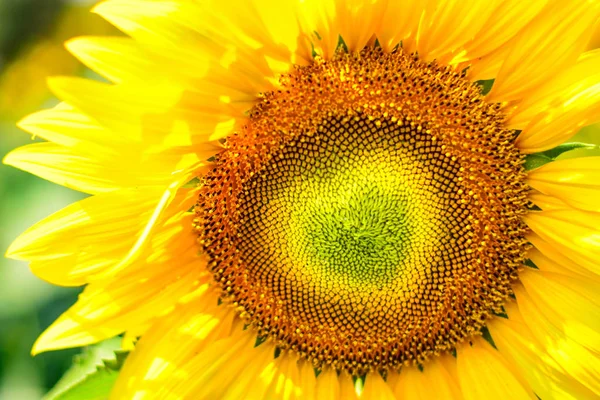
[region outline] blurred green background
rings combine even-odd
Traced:
[[[72,36],[114,34],[114,29],[96,15],[89,13],[93,0],[0,0],[0,156],[19,146],[33,142],[32,137],[16,128],[15,122],[36,109],[51,107],[57,102],[46,89],[46,76],[55,75],[90,74],[64,49],[63,42]],[[79,353],[80,349],[51,352],[32,357],[28,354],[36,338],[44,329],[76,300],[79,289],[55,287],[33,276],[25,263],[1,257],[0,262],[0,399],[13,400],[38,400],[51,389],[70,365],[74,355]],[[72,202],[81,199],[84,195],[37,178],[29,174],[7,166],[0,165],[0,247],[2,254],[16,236],[37,221]]]
[[[63,42],[72,36],[114,34],[115,30],[95,15],[88,12],[94,0],[0,0],[0,157],[16,147],[33,142],[31,136],[17,129],[14,123],[27,114],[41,108],[52,107],[57,101],[46,91],[46,76],[80,74],[91,76],[63,47]],[[55,287],[33,276],[25,263],[0,258],[0,399],[19,400],[39,399],[52,388],[71,364],[73,357],[82,350],[78,349],[58,351],[31,357],[29,352],[37,336],[76,300],[79,289]],[[0,212],[0,248],[3,252],[17,235],[37,221],[72,202],[81,199],[84,195],[45,181],[15,169],[0,165],[0,189],[1,193]],[[576,139],[589,142],[600,142],[600,127],[593,126],[584,129]],[[577,150],[578,155],[600,155],[599,151]],[[595,48],[600,40],[600,34],[589,47]]]

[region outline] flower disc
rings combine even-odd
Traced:
[[[404,363],[422,362],[432,355],[451,350],[456,343],[478,333],[491,313],[501,310],[526,251],[525,229],[520,217],[527,208],[522,157],[513,145],[516,132],[505,129],[498,105],[485,103],[478,87],[450,68],[426,63],[399,50],[389,54],[373,49],[357,54],[338,53],[332,61],[320,61],[282,77],[280,90],[265,94],[251,112],[248,125],[230,138],[205,179],[197,208],[196,228],[216,282],[223,289],[223,300],[236,306],[249,324],[282,347],[298,352],[318,367],[327,364],[353,373],[398,368]]]

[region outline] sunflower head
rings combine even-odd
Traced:
[[[555,161],[557,155],[582,144],[564,144],[581,126],[600,120],[600,53],[582,53],[600,13],[594,1],[441,0],[305,1],[250,0],[224,4],[186,0],[109,0],[94,9],[132,37],[79,39],[67,45],[82,61],[112,81],[112,85],[64,78],[50,82],[63,104],[24,119],[20,126],[49,141],[14,151],[4,161],[93,195],[31,228],[10,247],[9,255],[29,260],[36,274],[62,285],[88,285],[79,301],[40,337],[35,350],[87,344],[124,332],[132,351],[113,392],[115,398],[335,399],[356,397],[384,399],[574,398],[591,399],[600,394],[600,385],[585,371],[598,370],[598,321],[599,249],[598,158]]]
[[[520,218],[527,210],[525,175],[522,156],[513,144],[516,132],[505,128],[500,104],[487,104],[478,86],[450,67],[422,61],[399,48],[389,53],[370,46],[357,54],[339,50],[331,60],[316,59],[314,63],[282,76],[280,90],[265,93],[250,111],[247,125],[228,139],[203,182],[196,211],[199,241],[210,260],[208,266],[228,302],[234,304],[244,319],[283,348],[290,348],[320,367],[327,364],[357,374],[423,362],[433,355],[452,350],[455,344],[478,333],[488,317],[501,310],[524,259],[526,227]]]

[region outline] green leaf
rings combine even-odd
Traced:
[[[546,151],[538,154],[542,154],[554,160],[562,154],[569,151],[582,148],[591,149],[597,147],[597,145],[579,142],[574,142],[570,143],[565,143],[561,145],[557,146],[552,149]]]
[[[525,159],[524,167],[528,171],[538,168],[547,163],[553,161],[561,155],[569,151],[580,149],[592,149],[598,147],[597,145],[578,142],[573,142],[571,143],[565,143],[546,151],[527,155]]]
[[[530,154],[525,157],[525,162],[524,166],[527,171],[529,171],[540,167],[543,165],[552,161],[552,158],[546,156],[541,153],[536,153],[534,154]]]
[[[111,390],[118,376],[120,370],[127,356],[127,352],[120,350],[120,338],[114,338],[93,346],[88,347],[79,355],[74,358],[73,364],[53,389],[45,396],[43,400],[101,400],[108,399]]]
[[[490,79],[486,80],[480,80],[475,82],[476,84],[480,86],[482,95],[486,95],[490,92],[495,80],[496,79]]]

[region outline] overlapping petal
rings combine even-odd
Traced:
[[[40,277],[50,282],[66,286],[79,286],[96,279],[120,261],[134,245],[148,221],[153,210],[164,192],[164,187],[147,187],[149,188],[124,189],[90,197],[73,204],[39,222],[27,230],[12,243],[7,252],[8,257],[29,261],[31,269]],[[186,210],[193,204],[193,190],[182,190],[157,224],[170,218],[182,211],[181,206]]]
[[[426,400],[432,398],[448,400],[460,400],[462,397],[455,372],[456,366],[456,359],[448,353],[428,361],[423,367],[422,372],[419,368],[413,367],[406,367],[402,369],[400,374],[388,373],[388,382],[392,380],[391,384],[397,399],[410,400]],[[447,365],[454,366],[454,368],[448,368]]]
[[[544,399],[595,399],[594,393],[588,389],[567,373],[547,354],[545,350],[535,339],[521,317],[515,303],[511,302],[505,306],[510,319],[500,318],[495,318],[487,324],[498,350],[506,360],[516,367],[527,380],[537,395]]]
[[[510,118],[508,122],[511,127],[523,129],[517,140],[517,144],[523,152],[528,153],[543,151],[554,147],[564,142],[576,133],[579,128],[600,121],[600,51],[593,51],[583,55],[576,64],[560,72],[522,100]]]
[[[535,301],[521,285],[515,285],[514,289],[520,314],[536,341],[541,345],[543,350],[567,373],[591,391],[596,396],[600,396],[600,382],[598,378],[600,374],[600,362],[596,352],[592,351],[569,337],[562,324],[556,325],[551,322],[537,305]]]
[[[497,55],[504,58],[491,91],[488,96],[489,101],[498,102],[515,101],[527,96],[530,91],[538,87],[563,69],[575,62],[588,43],[598,18],[598,4],[584,0],[578,0],[567,2],[560,0],[551,0],[548,6],[520,31],[508,45],[509,50],[505,57],[501,52]],[[496,63],[491,56],[485,63]]]
[[[457,364],[458,376],[462,395],[465,400],[477,400],[483,398],[503,399],[508,398],[515,399],[532,399],[536,398],[529,386],[512,366],[503,358],[501,354],[482,338],[476,337],[471,344],[465,343],[457,348]]]

